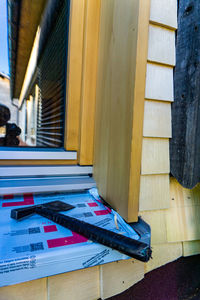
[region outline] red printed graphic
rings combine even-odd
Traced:
[[[97,199],[95,200],[102,204],[102,201],[99,199]]]
[[[93,202],[89,203],[87,203],[89,207],[97,207],[99,205],[97,203]]]
[[[5,200],[10,200],[14,198],[14,195],[10,194],[8,195],[4,195],[3,198]]]
[[[71,245],[76,244],[83,243],[88,241],[88,239],[74,232],[71,233],[74,234],[70,237],[59,238],[55,239],[47,240],[48,248],[53,248],[63,246]]]
[[[19,206],[30,205],[34,205],[34,201],[33,194],[25,194],[23,195],[24,201],[12,202],[7,202],[2,204],[2,207],[8,207]]]
[[[110,214],[112,211],[109,207],[105,206],[105,207]]]
[[[94,213],[98,216],[102,215],[106,215],[110,213],[108,209],[104,210],[94,211]]]
[[[45,233],[54,232],[58,231],[56,225],[50,225],[48,226],[44,226],[44,231]]]
[[[112,211],[110,208],[105,205],[104,206],[106,209],[106,211],[107,209],[110,214]],[[97,199],[95,200],[102,204],[102,202],[99,198],[99,200]]]

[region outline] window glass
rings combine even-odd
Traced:
[[[0,146],[19,147],[29,147],[60,148],[64,147],[65,102],[66,90],[67,47],[68,41],[69,13],[69,0],[59,1],[55,11],[53,11],[49,14],[44,15],[41,25],[41,31],[39,43],[39,53],[34,73],[25,94],[24,98],[21,103],[18,99],[14,100],[10,99],[9,84],[9,78],[2,78],[0,85]],[[48,18],[51,18],[51,25]],[[46,10],[49,10],[48,5]]]

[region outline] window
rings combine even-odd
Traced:
[[[99,35],[100,1],[90,1],[85,5],[87,1],[70,1],[69,29],[70,29],[68,45],[69,49],[68,54],[68,63],[66,80],[67,84],[66,100],[64,109],[65,119],[64,121],[65,125],[63,147],[59,149],[55,148],[50,151],[46,151],[47,155],[44,164],[72,164],[89,165],[93,164],[94,135],[96,88],[97,67],[98,55]],[[8,0],[9,30],[10,57],[11,71],[11,93],[12,98],[19,98],[19,104],[20,110],[24,101],[29,99],[35,84],[39,86],[35,70],[40,61],[38,57],[42,46],[47,44],[45,40],[39,42],[42,29],[41,17],[45,10],[48,16],[47,29],[49,28],[49,23],[53,22],[57,12],[57,7],[64,2],[60,0],[52,1],[47,1],[43,0],[35,2],[28,2],[28,9],[32,14],[26,14],[23,10],[23,1],[19,2]],[[42,160],[29,161],[25,155],[23,161],[15,160],[16,154],[12,152],[8,153],[13,161],[9,162],[8,155],[4,156],[5,152],[2,148],[0,163],[8,165],[12,164],[43,164]],[[76,160],[68,160],[68,153],[71,157],[72,150],[78,153]],[[60,159],[60,153],[56,156],[55,151],[65,152],[65,160]],[[34,149],[30,150],[37,156],[41,149],[39,148],[35,151]],[[31,28],[27,28],[27,24],[32,24]],[[26,36],[26,39],[22,41],[22,36]],[[49,31],[47,36],[50,37]],[[22,6],[18,6],[21,2]],[[25,53],[23,49],[27,50]],[[77,154],[73,152],[74,156]]]
[[[26,149],[19,149],[9,148],[4,149],[0,152],[1,158],[5,160],[9,159],[13,160],[22,159],[43,159],[64,160],[62,159],[76,160],[77,157],[75,152],[66,152],[64,148],[65,124],[66,86],[66,81],[68,38],[70,11],[70,0],[61,1],[48,1],[45,10],[42,4],[38,4],[38,12],[41,18],[42,8],[44,9],[39,27],[38,27],[35,39],[20,94],[18,104],[18,120],[17,125],[21,130],[20,141],[19,146],[26,147]],[[20,34],[22,29],[26,33],[30,32],[30,28],[23,29],[23,21],[20,17],[19,11],[24,8],[10,0],[8,9],[10,21],[10,51],[11,73],[11,95],[16,93],[18,76],[17,71],[17,64],[23,63],[23,59],[16,55],[17,49],[20,51]],[[14,28],[13,18],[18,16],[18,27]],[[17,34],[17,42],[13,40],[13,34]],[[59,152],[49,150],[52,148],[59,148]],[[50,148],[45,154],[43,148]],[[37,147],[36,151],[32,147]],[[27,50],[21,49],[22,52]],[[30,3],[30,11],[32,7]],[[27,149],[30,145],[31,149]]]

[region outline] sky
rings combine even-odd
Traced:
[[[8,58],[8,54],[7,35],[7,0],[0,0],[0,72],[2,72],[6,74],[7,75],[9,75]]]

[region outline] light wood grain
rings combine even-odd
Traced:
[[[86,0],[86,9],[85,22],[84,31],[85,29],[84,37],[83,60],[82,83],[81,101],[80,124],[79,145],[78,156],[78,160],[80,165],[92,165],[93,163],[94,134],[95,118],[96,93],[97,73],[98,54],[99,42],[100,16],[101,4],[101,0]]]
[[[142,148],[142,144],[143,140],[142,135],[143,130],[144,110],[144,100],[146,81],[146,70],[147,64],[146,62],[148,50],[148,23],[150,11],[150,1],[149,0],[145,1],[139,1],[139,14],[138,41],[136,63],[136,70],[135,89],[134,96],[133,119],[133,125],[131,146],[132,146],[131,150],[130,173],[129,187],[128,210],[128,219],[130,222],[136,220],[136,214],[139,208],[140,177],[141,170]]]
[[[182,244],[181,242],[179,243],[169,243],[165,244],[155,245],[152,247],[152,258],[149,262],[145,264],[145,273],[149,272],[164,265],[177,259],[181,257],[182,255]]]
[[[200,206],[200,186],[199,184],[194,188],[190,190],[191,189],[187,189],[181,186],[175,178],[171,177],[170,180],[170,206],[171,208],[193,206]]]
[[[146,88],[146,90],[145,95],[146,99],[159,100],[172,102],[174,100],[173,87],[173,67],[167,67],[167,66],[150,63],[148,63],[147,66]]]
[[[184,241],[189,241],[200,240],[200,228],[199,224],[200,220],[200,190],[198,186],[192,190],[186,189],[181,186],[174,178],[171,178],[170,183],[170,208],[167,212],[166,216],[167,224],[167,237],[169,242]]]
[[[115,0],[113,12],[115,16],[113,24],[114,28],[111,38],[112,43],[112,47],[110,50],[111,56],[111,71],[112,77],[110,83],[111,90],[110,107],[110,134],[108,158],[107,198],[126,220],[130,220],[129,216],[131,211],[129,208],[130,178],[131,174],[131,153],[132,127],[134,99],[134,83],[136,72],[137,31],[138,29],[138,17],[139,5],[138,1],[134,1],[126,0],[125,3],[119,0]],[[133,214],[135,220],[137,215],[137,209],[131,213]]]
[[[199,224],[200,220],[200,206],[189,206],[187,207],[182,207],[172,208],[168,210],[166,215],[167,223],[167,238],[168,242],[187,241],[189,241],[200,240],[200,228]]]
[[[142,160],[141,173],[142,175],[159,174],[165,174],[169,173],[170,168],[169,165],[169,139],[151,138],[143,138]]]
[[[128,0],[122,1],[118,0],[114,1],[107,1],[102,1],[99,59],[97,95],[96,120],[95,155],[94,172],[100,194],[129,221],[136,221],[138,208],[140,178],[142,137],[144,106],[145,80],[148,42],[149,3]]]
[[[103,265],[104,266],[100,266],[100,277],[101,293],[101,297],[102,299],[106,299],[109,297],[113,296],[122,292],[126,290],[133,285],[143,279],[144,275],[144,263],[131,259],[132,260],[121,261]]]
[[[100,62],[103,62],[103,67],[100,66],[99,83],[97,97],[97,108],[101,107],[102,110],[96,110],[97,114],[96,118],[100,131],[96,137],[97,144],[95,148],[99,151],[98,145],[101,144],[100,147],[106,157],[107,167],[103,163],[104,170],[107,176],[106,191],[105,199],[114,207],[126,218],[128,218],[128,204],[130,164],[132,126],[132,115],[134,92],[134,82],[136,59],[138,16],[139,5],[137,1],[126,0],[125,4],[118,0],[116,1],[103,1],[102,6],[101,35],[104,36],[104,41],[101,37],[100,50]],[[107,129],[109,137],[102,140],[109,144],[104,146],[99,138],[101,134],[106,134]],[[107,123],[103,124],[101,119],[105,109],[108,110],[107,119]],[[100,188],[101,195],[101,183],[96,183]],[[96,169],[96,161],[93,168]],[[101,115],[98,114],[101,111]]]
[[[177,27],[177,0],[151,0],[151,8],[150,19],[152,22],[160,24],[167,27],[176,29]]]
[[[47,278],[42,278],[44,279],[40,279],[23,283],[15,285],[0,288],[0,299],[3,300],[27,300],[27,298],[30,300],[47,300],[47,291],[46,286]]]
[[[65,136],[65,148],[68,150],[78,150],[79,137],[80,117],[81,92],[82,82],[82,69],[83,55],[84,29],[85,3],[85,1],[79,0],[73,0],[71,3],[71,9],[70,26],[69,35],[68,58],[67,81],[66,101]]]
[[[168,138],[172,137],[171,118],[171,105],[172,104],[163,102],[155,101],[145,101],[144,118],[143,136],[146,137],[163,137]]]
[[[200,241],[198,240],[194,241],[186,242],[183,242],[183,256],[185,257],[189,256],[196,255],[200,254]]]
[[[167,239],[166,220],[165,216],[167,210],[154,210],[150,211],[140,212],[139,215],[141,215],[144,220],[145,221],[150,225],[151,229],[151,241],[152,245],[167,243]]]
[[[159,26],[151,25],[149,27],[149,41],[148,56],[148,60],[154,62],[161,63],[173,66],[175,66],[175,32],[174,30],[170,30]]]
[[[169,208],[170,204],[170,192],[169,179],[169,175],[167,174],[161,175],[163,174],[158,174],[160,175],[153,175],[141,176],[140,191],[139,209],[140,211],[153,210],[157,210]]]
[[[99,55],[98,66],[97,89],[96,105],[95,122],[95,130],[94,153],[94,177],[97,183],[99,193],[102,197],[108,201],[107,196],[108,163],[109,142],[110,138],[110,89],[111,67],[107,64],[110,60],[110,42],[112,34],[113,21],[111,17],[111,12],[113,9],[113,1],[102,1],[101,6],[100,32],[99,43]]]
[[[49,300],[87,300],[92,299],[90,300],[95,300],[100,297],[99,284],[99,267],[90,268],[58,275],[54,276],[48,278],[48,296]]]

